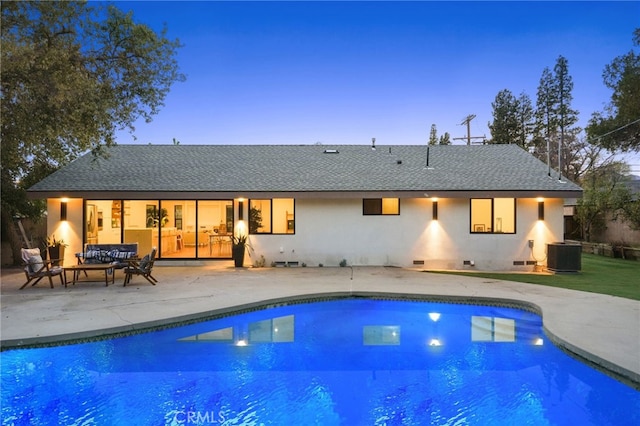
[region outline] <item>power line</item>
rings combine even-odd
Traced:
[[[596,137],[592,139],[593,141],[601,139],[611,134],[621,130],[634,124],[640,122],[640,119],[638,119],[634,121],[620,127],[604,134]]]

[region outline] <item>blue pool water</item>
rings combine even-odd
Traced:
[[[424,302],[348,299],[277,307],[155,332],[90,343],[38,349],[11,350],[0,353],[2,425],[223,425],[640,425],[640,392],[565,355],[545,338],[538,315],[510,308]]]

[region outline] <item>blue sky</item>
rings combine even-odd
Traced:
[[[516,95],[526,92],[535,104],[536,90],[544,67],[552,68],[560,54],[567,58],[574,85],[572,106],[580,112],[580,125],[585,126],[592,112],[602,110],[611,93],[603,84],[601,74],[606,63],[632,49],[632,31],[640,25],[640,2],[279,2],[147,1],[133,2],[115,2],[120,9],[133,11],[135,19],[158,29],[166,22],[170,38],[179,38],[184,45],[177,58],[188,81],[174,85],[160,114],[150,123],[137,123],[135,142],[127,133],[118,134],[118,143],[170,143],[174,137],[184,144],[367,144],[375,136],[379,144],[426,144],[431,124],[436,124],[439,136],[448,131],[453,138],[466,136],[466,127],[459,124],[469,113],[477,116],[471,123],[472,136],[490,135],[487,124],[492,118],[491,103],[500,90],[509,89]]]

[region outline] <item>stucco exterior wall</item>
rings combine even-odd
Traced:
[[[60,211],[61,199],[47,199],[47,224],[48,236],[55,236],[56,239],[62,239],[68,245],[65,249],[64,256],[64,265],[71,265],[77,263],[75,253],[82,251],[83,243],[82,244],[83,232],[83,199],[69,199],[67,203],[67,221],[60,221]]]
[[[424,268],[462,270],[466,269],[487,270],[530,270],[534,267],[526,262],[533,261],[546,266],[546,244],[563,240],[563,203],[561,199],[545,200],[545,221],[538,221],[537,199],[518,199],[516,210],[516,234],[470,234],[470,214],[469,199],[439,199],[439,220],[432,220],[432,200],[426,199],[402,199],[399,216],[362,216],[362,199],[296,200],[296,235],[251,235],[250,240],[254,250],[253,259],[263,255],[268,263],[275,261],[296,261],[313,267],[321,263],[326,266],[336,266],[344,258],[349,265],[383,265],[409,267],[414,265],[414,261],[424,262]],[[534,249],[529,248],[528,240],[534,240]],[[522,261],[525,265],[514,265],[513,261]],[[465,260],[474,265],[465,265]]]
[[[546,244],[563,240],[563,199],[545,199],[545,221],[538,221],[538,202],[535,198],[516,199],[516,234],[470,234],[470,199],[439,199],[438,204],[438,220],[432,220],[432,200],[427,198],[400,199],[400,215],[364,216],[362,212],[362,198],[339,198],[335,199],[297,199],[295,203],[295,234],[273,235],[250,235],[250,242],[254,250],[251,258],[245,260],[245,265],[249,265],[262,255],[268,264],[278,261],[305,263],[309,266],[337,266],[344,259],[351,265],[383,265],[405,267],[415,266],[428,269],[469,270],[515,270],[530,271],[534,267],[527,260],[546,266]],[[65,264],[75,264],[74,253],[82,251],[82,199],[72,199],[68,201],[67,221],[60,222],[60,199],[48,199],[47,233],[70,244],[65,251]],[[529,239],[535,242],[532,250],[528,244]],[[526,265],[513,265],[514,261],[522,262]]]

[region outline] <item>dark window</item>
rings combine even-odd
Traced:
[[[376,198],[374,199],[363,199],[363,215],[399,215],[399,198]]]

